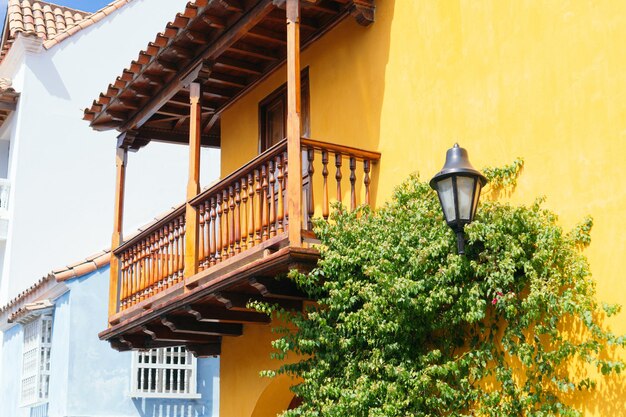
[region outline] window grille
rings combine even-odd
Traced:
[[[147,351],[133,352],[131,397],[158,398],[200,398],[196,386],[196,374],[197,362],[195,357],[182,346],[172,347],[153,349]]]
[[[52,328],[52,315],[42,315],[33,321],[28,323],[23,326],[23,334],[24,338],[23,351],[21,398],[21,402],[22,406],[28,406],[43,402],[48,399],[50,375],[50,360]]]

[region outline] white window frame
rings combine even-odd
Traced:
[[[51,314],[43,314],[38,316],[33,320],[24,324],[22,329],[23,335],[22,369],[20,399],[21,406],[35,406],[47,402],[49,394],[50,372],[50,360],[52,336],[52,329],[53,319]]]
[[[197,399],[202,397],[197,391],[197,359],[183,346],[150,349],[145,351],[133,351],[132,356],[130,396],[134,398],[164,398],[187,399]]]

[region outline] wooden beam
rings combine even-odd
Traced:
[[[301,103],[301,85],[299,19],[300,9],[299,0],[287,0],[286,6],[287,24],[287,134],[288,173],[287,195],[289,230],[289,245],[295,247],[302,247],[301,231],[302,223],[302,181],[301,158],[301,123],[300,119]]]
[[[221,57],[216,61],[215,65],[224,68],[247,74],[256,75],[262,74],[263,70],[262,66],[257,65],[244,61],[234,59],[226,57]]]
[[[216,343],[204,344],[186,344],[186,349],[190,352],[196,357],[208,357],[217,356],[221,354],[221,341]]]
[[[233,45],[228,49],[232,52],[242,55],[273,62],[281,58],[275,52],[270,49],[258,47],[248,44],[241,42],[237,42],[239,43]],[[281,18],[281,23],[284,22],[284,18],[285,17]]]
[[[278,33],[262,28],[255,28],[247,32],[246,36],[258,39],[262,41],[268,42],[283,46],[287,44],[287,42],[282,34]]]
[[[237,88],[244,88],[247,84],[247,80],[243,78],[239,77],[231,76],[227,74],[222,74],[213,72],[209,78],[209,81],[219,84]]]
[[[187,189],[185,245],[184,274],[185,278],[190,277],[196,274],[198,270],[198,246],[199,242],[198,223],[198,210],[188,202],[196,197],[200,191],[199,179],[200,169],[201,122],[201,85],[195,82],[190,84],[190,117],[189,140],[189,165]]]
[[[189,135],[186,133],[174,131],[169,131],[164,129],[150,128],[145,126],[137,131],[137,138],[162,142],[188,144],[189,139]],[[207,147],[220,148],[220,138],[215,135],[201,135],[201,145]]]
[[[241,336],[243,333],[243,325],[236,323],[224,323],[202,322],[192,319],[189,315],[187,319],[180,317],[172,317],[166,316],[161,319],[162,324],[175,333],[186,333],[210,336]]]
[[[279,280],[274,278],[262,277],[254,277],[248,279],[248,283],[257,290],[265,297],[290,299],[299,300],[305,300],[309,298],[291,279],[283,279]]]
[[[141,326],[141,330],[153,340],[160,342],[192,343],[200,344],[207,343],[213,343],[219,340],[219,338],[215,336],[200,335],[193,333],[173,332],[167,326],[152,324]]]
[[[127,157],[127,150],[124,148],[116,148],[116,167],[115,198],[113,227],[113,231],[111,241],[111,251],[121,245],[123,236],[123,220],[124,202],[125,180]],[[119,286],[120,264],[119,259],[113,253],[110,260],[110,276],[109,303],[108,312],[110,317],[117,313],[119,301]]]
[[[188,80],[185,80],[185,75],[204,61],[211,60],[220,55],[245,34],[250,29],[263,19],[263,17],[273,9],[273,0],[260,0],[256,5],[242,15],[240,19],[225,31],[214,41],[208,44],[186,65],[177,71],[173,78],[155,94],[139,109],[130,116],[121,127],[122,131],[141,126],[164,104],[183,87]]]
[[[266,314],[255,312],[230,310],[226,308],[203,304],[193,304],[191,305],[185,306],[185,310],[199,321],[206,322],[236,323],[249,324],[267,324],[271,322],[271,318]]]
[[[289,299],[285,299],[266,297],[256,294],[248,294],[236,292],[221,292],[216,294],[216,300],[220,302],[229,309],[237,309],[251,311],[255,311],[247,306],[252,301],[264,302],[277,304],[282,307],[288,310],[301,310],[303,303],[301,300]]]

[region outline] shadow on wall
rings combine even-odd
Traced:
[[[55,65],[53,60],[44,59],[44,57],[38,56],[33,58],[31,69],[32,73],[40,82],[51,96],[66,100],[72,99],[67,89],[62,76]]]
[[[155,399],[133,398],[133,402],[138,412],[140,417],[198,417],[211,416],[211,412],[210,408],[203,404],[199,404],[192,400],[187,401],[181,400]]]

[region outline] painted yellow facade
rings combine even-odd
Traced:
[[[567,229],[589,213],[595,220],[591,246],[586,250],[597,285],[599,300],[626,304],[626,281],[621,263],[626,255],[626,188],[623,184],[626,114],[626,2],[610,0],[592,2],[572,0],[543,2],[503,0],[378,0],[375,23],[365,29],[349,18],[302,53],[302,67],[309,66],[312,138],[381,152],[382,158],[374,170],[373,196],[377,205],[387,200],[395,186],[415,170],[428,179],[441,168],[446,150],[456,141],[468,149],[474,167],[498,166],[512,162],[517,156],[525,158],[525,167],[516,191],[510,198],[514,203],[528,203],[545,194],[547,207],[559,214],[562,225]],[[271,381],[258,376],[259,370],[277,366],[269,358],[271,334],[268,328],[250,326],[241,338],[224,339],[221,363],[221,416],[273,416],[292,399],[286,388],[290,381]],[[282,69],[229,108],[222,116],[222,175],[232,172],[258,153],[258,103],[287,79]],[[601,381],[596,391],[573,400],[590,416],[626,416],[626,380],[616,377]],[[614,331],[626,334],[626,321],[623,315],[607,322]]]

